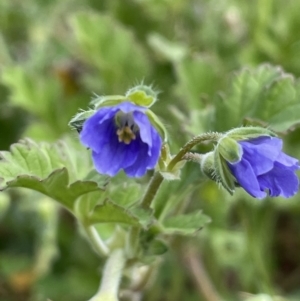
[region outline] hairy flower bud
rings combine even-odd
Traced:
[[[201,157],[200,167],[201,171],[209,178],[212,180],[216,180],[215,170],[214,157],[214,152],[210,152],[205,154]]]

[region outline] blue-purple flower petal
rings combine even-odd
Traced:
[[[110,107],[104,107],[100,109],[92,116],[85,121],[80,137],[81,142],[92,150],[92,157],[96,170],[100,173],[112,176],[116,175],[122,168],[128,176],[135,177],[140,177],[144,175],[148,169],[154,169],[159,158],[162,140],[157,131],[152,125],[145,113],[147,109],[143,107],[137,106],[129,102],[124,102],[118,105]],[[125,142],[121,140],[117,133],[123,125],[123,127],[129,126],[134,134],[129,141]],[[117,124],[116,119],[116,115],[119,111],[123,112],[121,117],[123,121],[128,119],[128,124],[124,125]],[[133,123],[134,127],[130,127]]]
[[[286,153],[280,153],[280,154],[276,159],[277,162],[281,163],[281,164],[290,168],[295,171],[295,170],[299,169],[298,160],[285,154]]]
[[[251,165],[256,175],[264,174],[269,171],[273,168],[274,160],[277,158],[281,151],[282,146],[282,142],[280,139],[268,137],[261,137],[252,140],[244,141],[239,142],[243,149],[243,158],[246,160],[251,161]]]
[[[299,169],[299,161],[296,159],[289,156],[282,152],[282,139],[271,137],[260,137],[258,138],[239,142],[243,149],[243,154],[241,160],[235,164],[227,163],[238,184],[244,188],[249,194],[257,198],[262,198],[266,196],[265,191],[268,191],[270,196],[274,197],[277,196],[290,197],[296,194],[299,188],[299,180],[295,172],[295,171]]]
[[[116,108],[109,110],[109,108],[104,108],[98,111],[92,116],[85,121],[83,128],[80,134],[80,139],[82,144],[86,146],[97,152],[101,150],[102,146],[111,138],[111,132],[115,130],[112,124],[111,120],[119,109]]]
[[[120,110],[125,113],[136,112],[134,111],[144,112],[142,113],[146,112],[147,108],[139,106],[136,105],[129,102],[123,102],[114,107],[113,108],[117,108],[117,110]],[[109,107],[111,108],[113,107]]]
[[[229,164],[229,167],[232,172],[235,176],[238,183],[251,195],[258,198],[263,198],[267,195],[266,194],[265,192],[261,191],[259,183],[250,163],[246,160],[242,159],[242,160],[235,164]]]
[[[279,163],[275,161],[274,168],[270,172],[264,175],[257,177],[262,189],[269,189],[270,193],[270,196],[282,196],[287,198],[292,196],[297,193],[299,184],[298,178],[294,172],[294,171]]]
[[[157,162],[157,158],[159,157],[162,140],[154,128],[151,128],[151,138],[153,143],[151,148],[146,149],[146,144],[141,142],[140,149],[144,151],[139,151],[139,155],[134,164],[133,164],[127,168],[124,169],[126,173],[130,176],[135,177],[139,177],[145,173],[147,169],[153,169]],[[146,151],[148,154],[148,156],[143,155]]]
[[[152,132],[154,129],[149,120],[147,116],[141,112],[135,111],[133,114],[134,119],[137,125],[139,126],[140,130],[141,140],[149,146],[148,150],[148,154],[151,155],[151,151],[153,140]],[[158,133],[155,131],[156,132],[158,137],[159,137]]]

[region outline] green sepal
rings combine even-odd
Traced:
[[[155,113],[154,114],[151,110],[147,110],[146,113],[151,123],[156,129],[162,138],[165,143],[168,141],[168,136],[167,131],[165,127]]]
[[[142,84],[129,89],[126,95],[126,99],[130,100],[130,101],[139,106],[148,107],[152,106],[157,100],[157,98],[158,92],[154,91],[151,86],[147,86]]]
[[[115,106],[125,101],[126,101],[126,97],[121,95],[109,95],[107,96],[98,96],[94,99],[91,101],[91,105],[93,105],[95,110],[97,110],[102,107],[109,106]]]
[[[231,138],[227,135],[224,136],[224,137],[220,139],[218,143],[215,151],[216,151],[220,152],[220,154],[227,162],[234,163],[240,161],[242,154],[242,149],[240,145],[239,145],[237,141]]]
[[[208,152],[202,156],[200,164],[200,168],[203,174],[204,174],[210,179],[215,181],[216,179],[215,167],[214,156],[214,152]]]
[[[214,153],[215,169],[215,176],[216,174],[215,180],[220,183],[221,183],[224,188],[232,195],[235,189],[235,181],[229,168],[225,160],[224,159],[216,149]]]
[[[86,111],[83,111],[78,113],[70,120],[69,125],[72,128],[76,130],[77,130],[78,133],[80,133],[82,129],[83,123],[97,111],[94,110],[90,110]]]
[[[246,126],[248,127],[243,127],[235,128],[225,133],[224,136],[230,137],[231,139],[238,140],[245,140],[257,138],[263,136],[275,137],[278,135],[271,130],[267,128],[252,126]]]

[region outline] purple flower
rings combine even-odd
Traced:
[[[94,166],[99,173],[115,176],[122,168],[129,177],[140,177],[144,175],[148,169],[154,169],[159,158],[162,140],[156,129],[153,127],[145,113],[147,108],[141,107],[128,102],[124,102],[114,106],[100,108],[97,112],[85,121],[83,128],[80,134],[80,139],[83,145],[91,148]]]
[[[258,198],[264,198],[266,195],[265,189],[269,191],[269,195],[273,197],[279,196],[290,197],[297,193],[299,186],[299,181],[295,171],[299,169],[298,160],[287,155],[282,152],[282,140],[278,138],[266,136],[262,136],[257,138],[243,141],[238,141],[241,152],[241,157],[239,161],[234,163],[227,163],[238,184],[244,188],[251,196]]]

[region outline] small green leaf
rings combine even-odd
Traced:
[[[145,229],[147,229],[154,221],[153,211],[150,207],[150,209],[145,209],[138,207],[134,207],[129,210],[139,219],[139,221],[140,225]]]
[[[96,206],[90,214],[88,218],[90,224],[105,223],[121,223],[129,225],[137,226],[141,226],[142,228],[147,229],[149,225],[153,222],[153,214],[152,210],[146,210],[139,208],[134,208],[128,209],[121,206],[108,200],[107,200],[102,204]]]
[[[201,211],[197,211],[192,213],[183,215],[179,215],[166,219],[163,223],[164,230],[163,233],[168,234],[174,234],[189,235],[194,234],[199,230],[205,225],[211,221],[210,217],[204,215]]]
[[[139,219],[126,209],[110,201],[106,200],[102,205],[97,205],[91,213],[90,212],[89,219],[89,223],[91,224],[104,223],[121,223],[135,226],[139,225]]]
[[[149,243],[147,245],[144,249],[144,255],[149,256],[161,255],[167,252],[168,251],[168,247],[162,240],[158,239],[154,239]]]

